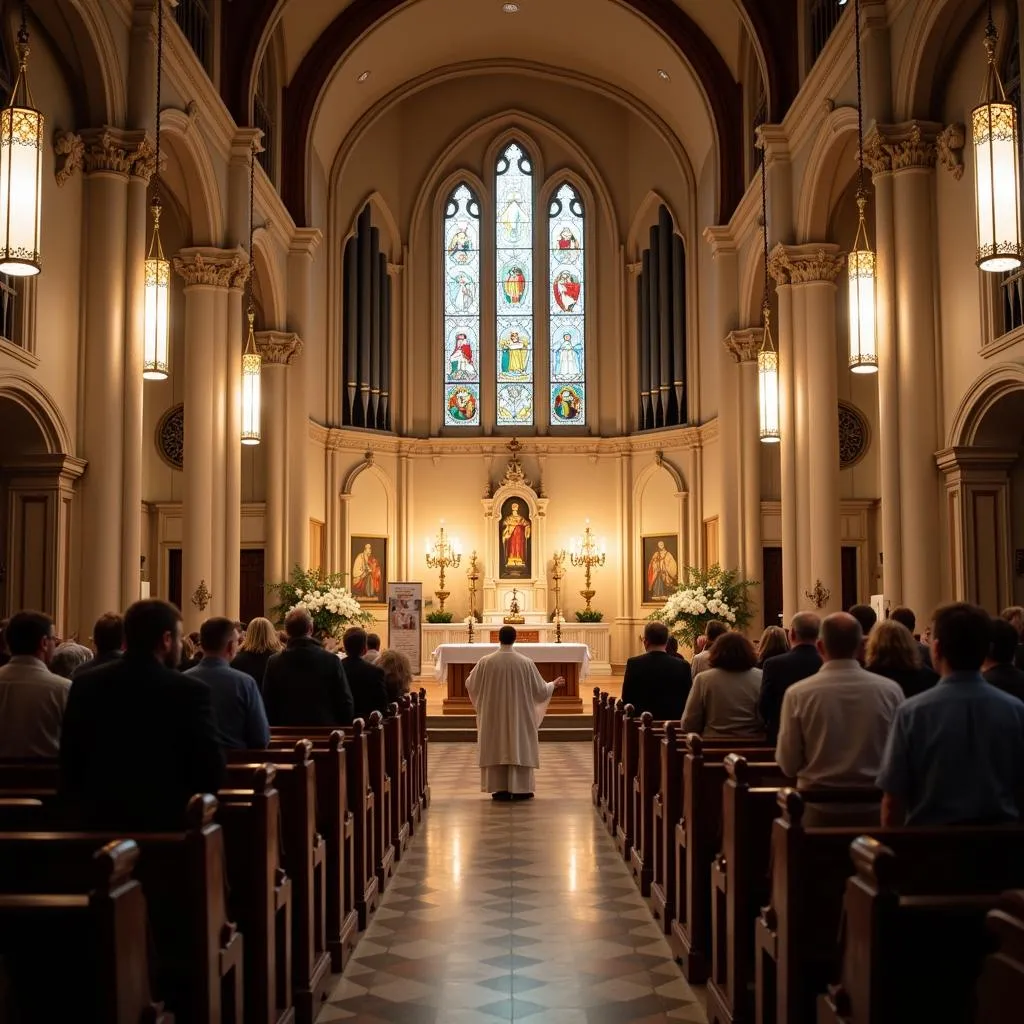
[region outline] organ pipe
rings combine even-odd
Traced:
[[[345,421],[350,424],[355,421],[355,407],[358,385],[358,351],[357,347],[358,325],[358,301],[357,246],[356,237],[351,237],[345,244],[343,273],[344,281],[344,339],[346,414]]]
[[[641,429],[647,429],[653,422],[653,418],[650,414],[651,408],[651,376],[649,316],[650,312],[649,296],[650,270],[650,251],[645,251],[642,256],[641,273],[639,281],[639,334],[641,382]]]
[[[359,315],[358,346],[358,375],[360,398],[354,423],[362,427],[368,424],[369,395],[370,347],[371,328],[372,248],[370,211],[368,206],[363,209],[358,220],[358,282],[359,286],[358,305]]]
[[[682,237],[673,233],[672,240],[672,382],[676,400],[676,424],[686,423],[685,384],[685,314],[686,310],[685,281],[685,255]]]
[[[659,250],[659,326],[659,361],[658,376],[659,393],[663,425],[670,425],[669,413],[671,380],[672,345],[671,328],[672,295],[670,285],[671,280],[672,222],[666,206],[662,205],[659,210],[658,240]]]
[[[381,329],[380,306],[381,284],[381,263],[382,257],[379,250],[379,229],[374,226],[371,230],[371,277],[370,302],[369,371],[367,378],[369,388],[369,402],[366,423],[367,427],[376,427],[377,421],[380,390],[380,365]]]

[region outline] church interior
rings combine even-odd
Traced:
[[[291,949],[296,991],[254,994],[250,931],[209,986],[218,1022],[336,1021],[785,1022],[936,1020],[981,1024],[1006,1022],[1024,976],[1024,897],[1000,911],[1016,924],[1016,983],[976,958],[970,980],[937,943],[920,942],[975,1002],[928,1017],[898,978],[873,965],[886,998],[864,1009],[865,966],[836,952],[838,913],[812,922],[793,845],[783,881],[768,876],[768,847],[725,884],[745,812],[807,837],[792,804],[754,806],[759,786],[779,789],[772,744],[716,750],[616,706],[628,660],[643,653],[644,627],[691,574],[721,567],[750,582],[750,638],[803,612],[913,608],[922,632],[936,606],[963,601],[995,614],[1024,602],[1024,282],[1020,129],[1023,0],[133,0],[3,0],[0,12],[0,216],[0,618],[33,608],[51,617],[56,637],[89,645],[98,618],[150,597],[177,605],[187,634],[210,618],[275,618],[279,586],[297,570],[343,581],[387,649],[407,635],[413,695],[353,741],[370,761],[348,761],[348,809],[304,869],[341,873],[312,894],[318,950]],[[475,738],[465,681],[484,649],[506,622],[570,683],[551,699],[532,804],[494,807],[475,787]],[[918,839],[885,855],[861,839],[852,859],[809,846],[805,867],[822,902],[841,901],[848,874],[897,894]],[[40,787],[0,756],[0,881],[6,840]],[[317,801],[338,758],[325,733],[312,737]],[[1005,852],[1024,848],[1016,835],[994,855],[1000,890],[1024,889]],[[808,932],[790,965],[781,961],[785,917]],[[181,1004],[135,1020],[211,1021]],[[992,848],[951,839],[947,867]],[[982,137],[977,110],[1000,109],[1013,118]],[[283,809],[299,769],[277,764]],[[893,955],[897,924],[870,936]]]

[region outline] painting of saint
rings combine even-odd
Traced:
[[[563,312],[572,313],[579,300],[581,291],[580,279],[568,270],[562,270],[554,279],[552,286],[555,302]]]
[[[518,264],[514,263],[503,268],[502,275],[502,292],[505,302],[511,306],[517,306],[521,304],[526,291],[527,279],[522,267]]]
[[[499,535],[501,554],[499,575],[501,579],[526,579],[532,577],[531,556],[531,541],[532,525],[525,502],[515,498],[508,498],[502,505],[499,527]]]
[[[524,376],[527,372],[527,366],[530,348],[530,340],[525,334],[513,329],[500,340],[501,364],[501,374],[509,376]]]
[[[473,391],[465,387],[455,387],[448,393],[447,411],[451,420],[461,423],[466,423],[474,420],[477,412],[477,399]]]
[[[477,380],[479,376],[475,364],[473,348],[465,331],[458,331],[453,340],[453,347],[448,359],[448,380]]]
[[[553,406],[553,411],[556,418],[561,421],[566,422],[574,421],[580,417],[580,399],[575,388],[567,386],[558,391],[554,397]]]
[[[554,365],[554,378],[560,380],[576,381],[582,379],[582,368],[578,343],[572,331],[565,331],[555,351]]]
[[[679,583],[678,550],[678,541],[676,535],[656,535],[642,537],[644,573],[643,586],[643,604],[662,604],[677,588]]]
[[[471,260],[475,246],[468,224],[460,223],[456,227],[449,240],[447,249],[450,260],[457,264],[466,264]]]
[[[571,227],[566,225],[561,228],[556,241],[558,250],[566,251],[571,250],[576,250],[580,248],[579,242]]]
[[[450,305],[449,309],[453,312],[460,313],[471,313],[476,309],[477,293],[476,282],[464,271],[460,271],[448,278],[447,286]]]
[[[507,242],[512,246],[517,246],[522,242],[528,241],[530,218],[525,205],[517,193],[513,192],[509,194],[508,199],[499,217],[499,224],[504,231]]]
[[[362,603],[377,604],[384,603],[386,588],[387,537],[352,536],[351,541],[351,565],[350,590],[353,596]]]

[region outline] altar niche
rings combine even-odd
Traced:
[[[503,580],[527,580],[532,578],[532,523],[529,513],[529,507],[523,499],[514,496],[506,499],[502,505],[498,524],[499,534],[499,578]]]

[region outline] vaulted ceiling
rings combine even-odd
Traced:
[[[253,70],[272,38],[279,49],[283,81],[282,128],[282,194],[298,223],[307,221],[307,156],[314,151],[327,167],[350,130],[370,110],[412,83],[465,64],[523,62],[604,84],[653,111],[679,139],[698,169],[711,151],[718,152],[719,219],[728,217],[743,191],[744,126],[740,66],[746,38],[750,40],[767,81],[771,119],[779,119],[797,91],[796,0],[559,0],[520,0],[517,14],[504,13],[502,0],[238,0],[226,5],[221,68],[224,98],[239,124],[247,123]],[[365,70],[371,73],[361,84],[357,78]]]

